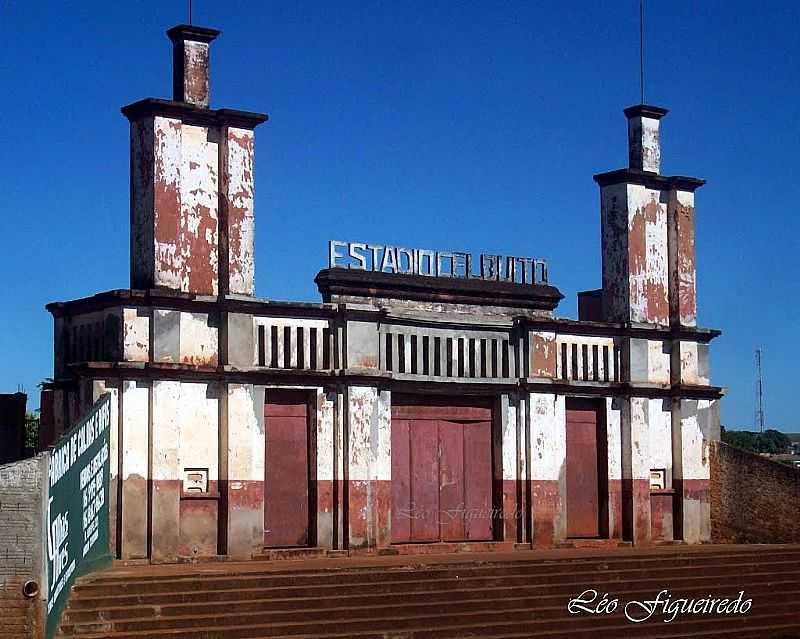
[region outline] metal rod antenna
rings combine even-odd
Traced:
[[[640,0],[640,103],[644,105],[644,0]]]
[[[757,373],[757,394],[756,417],[756,424],[759,428],[759,432],[763,434],[765,423],[765,415],[763,393],[762,355],[762,348],[758,347],[755,352]]]

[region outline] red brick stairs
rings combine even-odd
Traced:
[[[236,563],[230,562],[160,566],[118,566],[79,580],[73,588],[58,636],[73,639],[244,639],[288,637],[295,639],[435,639],[540,637],[582,639],[707,637],[711,639],[763,637],[774,638],[800,638],[800,546],[680,546],[643,549],[585,549],[332,559]],[[632,623],[623,616],[625,602],[651,600],[664,588],[675,598],[736,597],[742,589],[753,605],[745,615],[681,614],[667,624],[660,610],[643,623]],[[569,613],[568,602],[590,587],[620,601],[614,614]]]

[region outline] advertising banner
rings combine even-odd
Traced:
[[[85,418],[63,436],[50,452],[47,500],[47,637],[54,636],[73,581],[100,562],[109,560],[109,509],[108,502],[109,472],[109,444],[111,404],[109,395],[104,395],[95,404]]]

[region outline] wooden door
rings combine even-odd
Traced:
[[[264,531],[264,545],[270,547],[305,546],[309,544],[309,495],[308,398],[305,393],[281,392],[271,393],[268,389],[265,406],[265,438]]]
[[[567,537],[583,538],[600,537],[599,521],[599,499],[598,444],[597,411],[593,408],[566,408],[566,492],[567,514]]]
[[[392,433],[392,539],[394,543],[481,540],[492,540],[492,480],[491,413],[490,408],[439,405],[431,406],[409,404],[393,406]]]

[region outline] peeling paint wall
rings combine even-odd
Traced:
[[[623,400],[619,398],[609,398],[605,398],[606,411],[607,454],[608,488],[608,536],[612,539],[622,539],[623,535],[622,466],[622,434]]]
[[[227,478],[225,491],[227,499],[227,545],[228,555],[233,558],[247,559],[262,550],[264,537],[264,498],[265,452],[264,412],[265,390],[263,386],[243,384],[228,384],[226,407],[227,449]]]
[[[150,335],[150,319],[148,311],[136,308],[124,308],[123,313],[123,361],[144,362],[149,361]]]
[[[498,535],[505,541],[518,541],[521,532],[524,503],[519,500],[517,487],[527,478],[527,469],[525,463],[525,457],[520,455],[524,449],[525,444],[523,427],[520,412],[517,405],[518,400],[516,396],[503,395],[500,402],[501,418],[500,422],[502,459],[501,463],[502,483],[502,535]]]
[[[680,465],[676,459],[675,487],[682,498],[681,524],[683,533],[683,539],[689,543],[698,543],[710,540],[710,489],[709,485],[710,471],[709,449],[711,442],[719,440],[719,416],[717,402],[706,400],[679,400],[673,422],[677,431],[673,436],[673,444],[675,451],[680,450]]]
[[[672,189],[668,196],[669,233],[670,247],[670,284],[671,316],[683,326],[695,326],[697,318],[696,283],[695,222],[694,193]]]
[[[628,320],[630,294],[628,268],[628,197],[626,183],[601,188],[601,238],[602,260],[602,280],[603,292],[602,296],[603,316],[608,321],[622,322]]]
[[[174,97],[179,100],[202,107],[209,107],[209,44],[205,42],[199,42],[187,40],[175,45],[180,49],[179,53],[183,58],[183,71],[178,80],[182,80],[179,94]]]
[[[215,295],[218,291],[218,190],[219,132],[207,127],[186,125],[182,124],[180,181],[180,249],[183,267],[180,290]]]
[[[182,410],[181,383],[177,381],[158,380],[152,383],[152,419],[151,504],[152,534],[151,557],[152,561],[169,561],[178,555],[181,523],[180,502],[182,485],[181,434],[181,414]]]
[[[210,295],[216,295],[219,289],[219,130],[212,127],[190,125],[178,119],[158,116],[131,122],[132,232],[131,236],[132,286],[138,288],[159,288]],[[231,186],[237,190],[228,193],[228,210],[234,217],[235,240],[240,259],[234,269],[236,284],[233,291],[252,295],[252,188],[241,182],[246,170],[239,155],[230,159],[230,167],[240,172]]]
[[[255,230],[254,209],[254,131],[230,127],[223,130],[224,146],[222,182],[223,204],[226,209],[228,248],[228,292],[238,294],[255,295],[255,277],[254,234]]]
[[[557,352],[556,337],[554,332],[540,331],[529,331],[530,357],[530,377],[554,378],[557,374],[556,369],[558,353]]]
[[[530,445],[530,470],[531,476],[533,543],[538,546],[549,546],[566,538],[565,482],[566,436],[565,397],[552,394],[531,393],[529,401]]]
[[[337,473],[336,465],[341,454],[335,438],[336,403],[338,398],[336,393],[327,393],[320,387],[316,392],[316,446],[317,508],[317,545],[331,549],[335,547],[335,540],[342,539],[336,525],[341,519],[340,502],[337,498],[341,493],[341,474]],[[334,484],[338,478],[339,484],[334,491]]]
[[[629,184],[627,188],[628,192],[628,256],[630,295],[629,320],[669,326],[667,228],[667,214],[666,205],[662,203],[660,191],[649,189],[639,185]]]
[[[152,211],[147,210],[147,201],[141,211],[145,218],[144,223],[153,223],[152,237],[154,242],[154,249],[145,248],[142,253],[143,257],[148,258],[153,254],[154,262],[152,267],[148,266],[144,271],[153,271],[153,282],[143,282],[144,287],[161,287],[177,290],[182,290],[184,267],[180,233],[181,219],[181,169],[182,125],[180,121],[172,118],[156,117],[152,121],[152,147],[147,146],[143,150],[153,152],[153,158],[134,156],[134,162],[143,162],[147,165],[153,164],[153,174],[146,177],[153,182],[152,190],[153,194]],[[135,208],[134,213],[140,212]]]
[[[628,124],[629,148],[629,166],[633,169],[641,170],[655,173],[659,173],[661,160],[660,145],[659,119],[650,117],[640,117],[629,117]]]
[[[348,415],[349,419],[348,442],[349,545],[351,549],[370,548],[388,545],[391,539],[391,403],[389,392],[370,387],[351,386],[348,390]]]
[[[670,407],[671,401],[659,399],[650,399],[648,410],[649,439],[648,443],[650,459],[649,465],[651,469],[666,469],[666,488],[672,488],[672,476],[673,472],[672,455],[672,428]]]
[[[121,482],[121,539],[120,554],[123,559],[147,558],[148,554],[147,540],[148,534],[148,495],[147,484],[150,449],[149,426],[149,386],[146,382],[122,381],[122,405],[120,446],[122,459]]]
[[[632,397],[623,402],[621,425],[622,461],[622,497],[625,534],[628,540],[638,545],[650,543],[650,473],[649,428],[650,400],[638,397]]]

